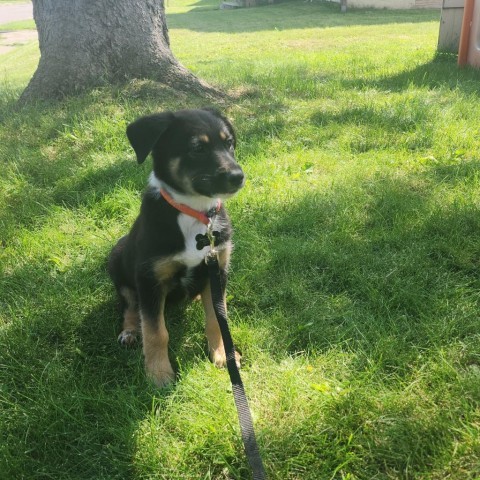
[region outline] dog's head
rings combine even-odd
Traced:
[[[244,184],[244,173],[236,161],[234,154],[236,143],[236,136],[232,125],[223,115],[212,109],[201,109],[199,110],[184,110],[176,112],[166,112],[142,117],[127,126],[127,136],[136,154],[139,163],[143,163],[151,151],[153,159],[153,171],[157,178],[180,193],[213,197],[228,197],[237,192]]]

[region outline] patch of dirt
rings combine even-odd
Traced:
[[[6,53],[10,51],[17,46],[25,44],[33,40],[38,39],[38,35],[36,30],[21,30],[19,31],[0,31],[0,54]]]

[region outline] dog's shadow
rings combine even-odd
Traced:
[[[129,350],[121,347],[116,340],[122,321],[116,305],[114,288],[109,286],[107,274],[103,275],[101,262],[94,262],[88,267],[76,268],[53,275],[45,265],[33,262],[18,268],[8,274],[2,283],[4,298],[11,311],[8,323],[0,331],[2,378],[0,394],[4,416],[9,421],[4,423],[9,441],[10,456],[14,454],[25,466],[25,471],[42,471],[47,476],[57,477],[63,470],[65,459],[74,450],[76,456],[90,460],[81,464],[83,478],[133,478],[135,474],[131,461],[138,449],[136,438],[139,426],[144,422],[152,408],[152,399],[165,400],[175,390],[171,389],[159,390],[145,377],[142,348]],[[104,293],[101,298],[94,293],[100,290]],[[58,294],[59,288],[64,290],[63,296]],[[33,310],[27,305],[36,305]]]

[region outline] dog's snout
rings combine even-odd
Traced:
[[[233,187],[239,188],[243,184],[245,176],[244,175],[243,171],[239,168],[232,170],[227,173],[227,182]]]

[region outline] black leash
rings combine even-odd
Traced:
[[[253,474],[253,480],[265,480],[266,476],[256,439],[254,431],[252,418],[240,373],[236,363],[235,349],[228,325],[223,300],[224,287],[221,280],[217,254],[213,242],[211,252],[207,255],[206,260],[209,271],[210,282],[212,297],[212,301],[224,344],[227,362],[227,367],[232,385],[232,390],[238,414],[242,438],[247,458]]]

